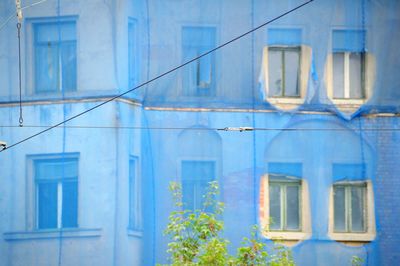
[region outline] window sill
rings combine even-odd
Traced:
[[[287,246],[292,246],[296,244],[300,241],[302,241],[308,239],[311,235],[310,233],[302,232],[287,232],[289,231],[281,232],[270,232],[272,231],[264,233],[264,236],[269,239],[278,241]]]
[[[285,97],[268,97],[267,100],[270,104],[274,105],[279,108],[284,110],[288,110],[293,109],[300,105],[304,103],[304,98],[296,97],[297,98]]]
[[[366,242],[370,242],[374,240],[375,238],[375,234],[373,233],[330,233],[329,236],[331,239],[340,242],[346,242],[344,243],[351,242],[362,242],[362,243]]]
[[[58,229],[38,230],[30,231],[8,232],[4,233],[3,236],[6,241],[17,241],[25,240],[48,239],[54,239],[62,237],[63,238],[78,238],[97,237],[101,237],[101,228],[92,229],[72,228],[70,229],[64,229],[60,230]]]
[[[127,232],[128,236],[138,238],[142,238],[143,236],[143,232],[139,230],[132,229],[128,229]]]

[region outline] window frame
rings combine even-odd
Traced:
[[[142,181],[140,167],[140,162],[139,157],[135,156],[129,156],[128,182],[129,186],[128,187],[128,198],[129,202],[128,203],[128,230],[132,231],[141,232],[143,229],[143,215],[142,210],[143,212],[142,203]],[[132,178],[131,171],[131,163],[135,164],[134,165],[135,179],[135,191],[137,192],[132,199],[133,195],[131,193]],[[132,200],[134,201],[135,209],[135,215],[133,215],[135,217],[135,221],[131,221],[132,215],[132,205],[131,207]]]
[[[138,36],[139,36],[138,32],[139,28],[138,25],[138,21],[136,18],[128,17],[127,30],[128,34],[127,38],[128,60],[128,87],[130,90],[134,86],[138,84],[140,77],[140,69],[139,64],[140,66],[139,53],[139,47],[140,47],[138,43],[139,39]],[[132,52],[134,56],[134,62],[131,62],[130,58],[131,60]],[[133,35],[135,36],[131,36],[131,28],[133,28]],[[133,77],[132,75],[133,72]]]
[[[302,56],[301,46],[287,46],[281,45],[283,46],[270,45],[272,46],[268,46],[268,55],[270,55],[272,50],[273,51],[279,51],[281,54],[280,62],[282,67],[282,71],[281,75],[282,81],[282,86],[281,95],[275,96],[271,96],[269,95],[270,87],[268,90],[268,98],[291,98],[296,99],[301,98],[301,74]],[[297,76],[297,88],[298,95],[293,96],[285,95],[286,84],[285,71],[285,52],[289,52],[287,51],[293,51],[298,52],[299,59],[298,63]],[[268,76],[269,78],[270,74],[268,71]],[[268,64],[269,66],[269,61]],[[268,86],[269,88],[269,83]]]
[[[361,67],[363,68],[362,84],[363,88],[362,87],[363,98],[334,98],[334,89],[333,85],[334,83],[333,54],[335,53],[332,46],[328,52],[325,67],[325,71],[324,80],[326,87],[327,96],[340,110],[345,111],[352,112],[359,108],[363,104],[371,97],[373,85],[375,81],[376,77],[376,61],[375,57],[372,53],[367,50],[356,52],[353,53],[361,53],[363,58],[363,63]],[[331,46],[333,41],[333,32],[342,30],[357,31],[364,31],[365,39],[367,39],[368,33],[368,29],[355,28],[335,27],[330,30],[330,40]],[[344,50],[342,51],[336,51],[339,52],[347,52],[350,54],[353,52]],[[350,74],[348,69],[347,74],[348,78]],[[349,79],[345,82],[350,83]],[[349,95],[350,95],[350,90],[348,91]]]
[[[329,213],[329,230],[328,234],[331,239],[348,244],[352,245],[356,245],[360,243],[369,242],[375,239],[376,235],[375,213],[374,210],[374,195],[371,180],[358,180],[356,181],[342,181],[333,183],[330,188]],[[364,203],[364,224],[365,232],[357,232],[353,231],[345,232],[341,232],[335,231],[334,226],[334,186],[342,186],[350,188],[354,186],[365,186]],[[347,210],[345,210],[347,218]],[[346,225],[348,222],[346,220]]]
[[[270,175],[276,175],[271,173],[269,174],[265,174],[261,177],[260,181],[259,204],[259,213],[260,233],[265,237],[271,239],[278,239],[283,240],[283,244],[290,246],[295,244],[300,241],[310,238],[312,229],[311,226],[311,221],[309,197],[309,193],[307,180],[303,178],[293,177],[287,175],[287,178],[292,179],[296,183],[300,183],[301,189],[299,196],[301,200],[299,200],[299,208],[300,214],[299,219],[299,230],[292,230],[280,231],[270,230],[270,206],[269,193]],[[286,184],[292,181],[287,182],[285,178]]]
[[[218,175],[219,171],[219,167],[217,158],[213,157],[200,158],[196,157],[183,157],[178,160],[178,167],[179,171],[180,181],[182,188],[182,202],[183,200],[183,172],[182,170],[183,162],[212,162],[214,165],[214,179],[213,179],[207,182],[219,181]],[[185,211],[186,209],[186,208],[184,206],[182,207]],[[220,196],[222,193],[221,192],[220,190]],[[190,208],[187,209],[188,210],[190,210]]]
[[[66,15],[68,16],[52,17],[29,17],[25,19],[25,30],[26,40],[25,44],[26,48],[26,73],[25,78],[26,88],[26,93],[30,95],[39,97],[55,95],[60,93],[71,94],[76,94],[79,90],[79,47],[80,49],[79,40],[79,20],[77,15]],[[75,80],[76,86],[74,90],[66,90],[62,91],[59,87],[55,90],[41,92],[37,90],[36,71],[36,57],[35,50],[36,40],[35,42],[36,37],[35,26],[42,24],[67,23],[71,22],[75,23],[75,30],[76,36],[75,40],[76,56],[76,75],[75,73],[76,81]],[[58,72],[62,71],[60,68]]]
[[[217,25],[209,24],[202,25],[196,24],[185,24],[181,26],[180,31],[181,44],[180,46],[182,64],[216,47],[218,42],[218,29]],[[204,57],[192,62],[183,68],[180,72],[181,77],[180,82],[181,90],[179,94],[181,97],[188,98],[197,98],[199,97],[207,99],[208,98],[214,98],[218,96],[217,87],[217,54],[214,52],[210,54],[205,56],[206,57],[210,56],[211,64],[210,82],[209,86],[202,86],[201,81],[199,84],[200,70],[201,60],[204,60]],[[184,30],[189,28],[202,29],[200,28],[209,29],[214,31],[214,44],[208,46],[211,46],[205,49],[201,47],[206,45],[200,44],[196,45],[196,55],[187,57],[186,52],[188,45],[184,44]],[[194,88],[194,93],[184,87],[188,84],[185,83],[190,83],[189,86]],[[185,75],[194,75],[194,82],[192,82],[190,77],[185,77]],[[191,49],[195,49],[192,46]]]
[[[32,231],[67,230],[72,230],[80,228],[79,222],[80,220],[80,205],[79,201],[80,180],[79,176],[80,170],[80,159],[79,153],[65,153],[63,154],[47,154],[31,155],[27,155],[26,159],[27,163],[26,188],[26,229]],[[38,187],[35,172],[35,165],[37,161],[49,160],[60,161],[64,159],[71,159],[76,160],[78,173],[76,178],[77,190],[76,192],[77,196],[76,223],[76,227],[60,227],[62,222],[61,220],[62,214],[61,216],[62,209],[60,209],[60,196],[61,198],[63,193],[59,194],[60,184],[62,188],[62,181],[69,181],[66,179],[56,180],[57,184],[57,228],[39,228],[38,191]],[[39,182],[47,182],[39,180]]]

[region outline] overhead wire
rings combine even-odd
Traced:
[[[187,65],[202,58],[242,38],[275,21],[313,2],[315,0],[310,0],[289,10],[274,18],[263,23],[256,27],[251,29],[244,33],[226,42],[219,45],[214,48],[195,57],[175,67],[140,84],[126,91],[111,98],[88,109],[56,124],[36,133],[17,142],[0,151],[2,152],[18,145],[53,129],[70,121],[79,117],[100,107],[121,97],[144,86],[169,74],[177,70],[182,68]]]

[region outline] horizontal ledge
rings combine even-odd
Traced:
[[[77,229],[64,229],[58,230],[60,229],[40,230],[29,231],[7,232],[2,235],[6,241],[18,241],[25,240],[46,239],[67,238],[75,238],[96,237],[100,237],[102,229],[98,228],[90,229],[75,228]]]
[[[128,236],[132,237],[141,238],[143,237],[143,232],[139,230],[129,229],[127,231]]]
[[[330,233],[329,236],[332,240],[336,241],[353,242],[370,242],[374,240],[376,236],[375,234],[371,233]]]

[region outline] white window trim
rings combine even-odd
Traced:
[[[364,98],[362,99],[347,98],[343,99],[335,99],[333,96],[333,53],[332,51],[328,53],[326,61],[325,69],[324,73],[325,73],[324,79],[327,90],[327,96],[334,104],[339,106],[339,109],[353,111],[358,108],[368,100],[372,95],[372,89],[375,81],[376,71],[376,60],[374,55],[370,52],[364,51],[364,89]],[[341,30],[345,28],[335,28],[331,30],[331,39],[332,41],[333,30]],[[348,79],[347,82],[345,77],[345,83],[349,83]],[[345,75],[349,76],[349,72]],[[358,28],[353,30],[359,30]]]
[[[343,182],[333,184],[330,189],[329,195],[329,226],[328,235],[331,239],[342,242],[346,243],[369,242],[375,239],[376,235],[376,229],[374,205],[374,195],[373,193],[372,182],[369,180],[365,181],[361,181]],[[333,190],[333,185],[340,184],[355,184],[366,183],[366,201],[367,207],[366,232],[358,233],[352,233],[334,232],[334,213]]]
[[[35,51],[34,26],[37,24],[41,24],[63,22],[76,22],[76,58],[77,62],[76,71],[77,71],[76,76],[77,87],[75,91],[64,91],[64,93],[69,94],[76,94],[79,90],[79,37],[78,16],[72,15],[73,16],[49,17],[27,17],[25,20],[25,30],[26,42],[24,42],[26,53],[25,60],[26,70],[25,79],[26,89],[25,93],[28,95],[38,97],[42,97],[45,95],[54,95],[62,92],[59,90],[53,92],[43,93],[36,93],[35,70]]]
[[[263,88],[265,97],[263,100],[270,102],[272,104],[277,106],[282,109],[292,109],[299,105],[304,103],[304,99],[306,95],[308,83],[310,67],[311,67],[311,47],[304,45],[299,45],[300,49],[300,64],[299,75],[300,97],[268,97],[269,87],[269,74],[268,55],[268,51],[270,47],[291,47],[293,46],[279,45],[271,45],[263,47],[262,66],[260,80],[262,80],[264,84]]]
[[[289,245],[297,242],[303,240],[307,239],[311,237],[311,216],[309,198],[309,193],[307,181],[304,179],[300,179],[301,183],[301,202],[300,206],[301,210],[301,231],[270,231],[269,228],[270,221],[269,210],[269,176],[270,175],[266,174],[262,176],[260,184],[260,198],[259,213],[260,225],[261,234],[265,237],[271,239],[284,240],[289,241],[283,243]]]
[[[47,159],[51,159],[72,158],[77,159],[78,163],[78,173],[80,172],[79,169],[80,166],[79,161],[79,153],[66,153],[64,154],[49,154],[31,155],[27,155],[26,180],[26,224],[25,228],[29,231],[40,231],[57,230],[61,230],[70,229],[61,227],[61,211],[60,204],[62,204],[62,195],[63,194],[59,195],[60,190],[62,191],[61,183],[58,183],[57,194],[57,203],[58,207],[57,214],[57,228],[47,229],[38,229],[38,201],[37,197],[38,197],[37,189],[38,189],[35,178],[34,165],[36,160]],[[79,196],[80,184],[79,173],[78,175],[77,181],[78,183],[78,198],[77,221],[77,227],[72,229],[76,229],[80,227],[79,224],[80,211]]]

